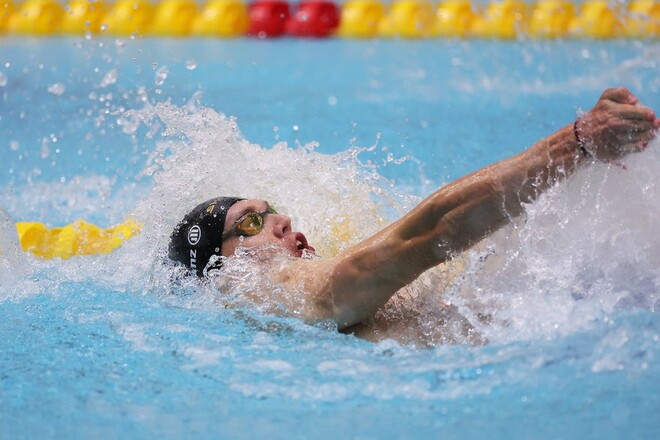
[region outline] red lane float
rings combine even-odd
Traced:
[[[338,6],[331,1],[319,0],[309,0],[300,3],[294,16],[286,23],[286,30],[287,34],[298,37],[311,37],[320,38],[327,37],[333,34],[338,27],[340,22],[340,12]]]
[[[259,0],[249,4],[249,22],[248,35],[260,38],[269,38],[282,36],[285,32],[285,27],[287,22],[290,18],[289,5],[286,1],[278,0]]]

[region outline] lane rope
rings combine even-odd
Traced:
[[[574,38],[607,39],[618,38],[657,39],[660,35],[660,0],[637,0],[616,4],[603,0],[588,0],[578,4],[563,0],[541,0],[531,3],[515,0],[494,1],[489,3],[474,4],[466,0],[447,0],[435,3],[425,0],[397,0],[387,3],[374,0],[348,0],[341,4],[323,0],[308,0],[294,3],[281,0],[257,0],[249,3],[238,0],[211,0],[201,3],[191,0],[165,0],[155,3],[144,0],[119,0],[111,3],[100,0],[71,0],[63,3],[57,0],[28,0],[22,1],[0,0],[0,35],[82,35],[237,38],[246,36],[261,39],[283,37],[317,38],[339,37],[344,38],[395,38],[410,39],[443,38],[530,39],[567,39]]]

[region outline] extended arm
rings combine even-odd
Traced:
[[[615,160],[629,153],[642,150],[653,137],[660,124],[651,110],[638,104],[637,99],[625,89],[606,89],[594,108],[579,119],[576,125],[572,124],[541,140],[522,153],[468,175],[438,190],[398,221],[366,240],[350,248],[329,262],[318,263],[316,274],[308,279],[307,289],[319,299],[318,317],[333,317],[342,329],[370,317],[399,289],[413,281],[423,272],[473,245],[498,229],[523,212],[525,203],[529,203],[558,181],[574,173],[576,169],[593,158],[604,161]]]

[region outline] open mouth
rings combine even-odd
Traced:
[[[314,253],[316,251],[310,246],[309,246],[308,242],[304,234],[300,233],[296,233],[296,248],[298,256],[302,256],[303,255],[303,251],[306,251]]]
[[[297,234],[296,235],[296,246],[297,250],[301,251],[307,248],[308,244],[306,238],[303,234],[299,233]]]

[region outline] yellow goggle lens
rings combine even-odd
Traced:
[[[262,231],[264,224],[264,220],[263,216],[259,213],[248,213],[241,219],[237,222],[236,226],[236,230],[241,234],[252,236],[256,235]]]

